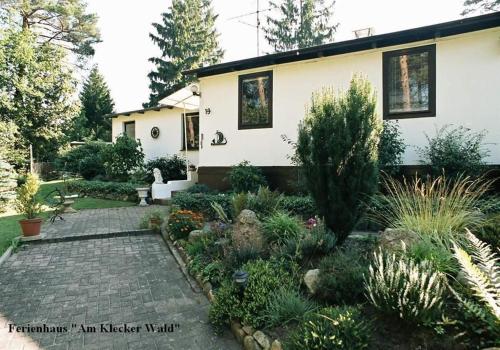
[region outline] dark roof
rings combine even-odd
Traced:
[[[165,105],[159,105],[161,106],[152,107],[143,109],[128,111],[118,113],[110,114],[105,115],[104,117],[109,118],[114,118],[120,116],[129,116],[134,113],[138,113],[143,114],[148,111],[159,111],[163,109],[171,109],[175,108],[173,106]]]
[[[301,49],[278,53],[219,64],[186,71],[182,74],[189,75],[195,75],[198,77],[202,77],[255,68],[286,63],[342,54],[409,43],[477,31],[496,27],[500,27],[500,12],[478,16],[427,26],[384,34],[322,45]]]

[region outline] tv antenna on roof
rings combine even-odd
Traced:
[[[256,11],[248,13],[243,14],[233,17],[227,19],[228,21],[233,20],[238,20],[239,23],[244,24],[251,27],[256,28],[256,36],[257,52],[257,56],[260,56],[260,32],[261,26],[260,15],[261,13],[269,11],[275,8],[276,7],[271,7],[261,10],[260,7],[260,0],[257,0],[257,7]],[[256,15],[256,24],[251,24],[240,19],[252,15]]]

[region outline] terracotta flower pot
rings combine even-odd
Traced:
[[[149,223],[150,221],[150,225],[157,225],[157,226],[161,225],[161,219],[159,218],[150,218]]]
[[[40,218],[36,218],[32,219],[28,219],[22,220],[19,221],[24,236],[27,237],[36,236],[40,234],[41,230],[42,222],[43,220]]]

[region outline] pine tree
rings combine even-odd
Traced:
[[[318,45],[333,41],[334,35],[336,31],[337,25],[331,24],[334,2],[328,4],[323,0],[274,0],[270,2],[271,7],[277,7],[280,13],[279,18],[267,17],[267,26],[264,30],[266,39],[276,52],[280,52],[290,50]]]
[[[463,5],[464,9],[461,15],[467,15],[476,12],[485,13],[497,11],[500,11],[500,0],[465,0]]]
[[[80,94],[81,110],[80,116],[76,123],[73,136],[80,140],[84,138],[96,139],[106,141],[111,141],[111,125],[109,120],[103,116],[107,114],[113,113],[114,107],[114,103],[111,97],[110,91],[103,77],[99,71],[97,65],[95,65],[83,85],[83,88]]]
[[[145,107],[157,105],[160,100],[191,82],[195,78],[183,76],[182,71],[220,62],[223,56],[223,50],[219,49],[218,34],[215,27],[215,22],[218,16],[213,12],[210,0],[173,0],[168,12],[162,14],[162,23],[153,23],[156,34],[151,33],[150,38],[161,50],[163,54],[159,57],[153,57],[148,60],[155,65],[155,69],[148,74],[150,81],[150,94],[149,103],[144,103]]]

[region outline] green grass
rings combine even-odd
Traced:
[[[13,215],[13,213],[9,213],[5,214],[0,214],[0,256],[9,247],[13,239],[21,234],[20,227],[18,221],[24,218],[22,215]],[[89,209],[110,208],[135,206],[137,203],[102,199],[90,198],[76,198],[73,206],[72,207],[77,210],[84,209]],[[52,191],[58,187],[62,189],[64,185],[63,181],[57,179],[56,181],[44,182],[41,185],[38,195],[39,199],[43,202],[43,198]],[[47,210],[39,215],[45,219],[49,217],[51,211],[47,207]]]

